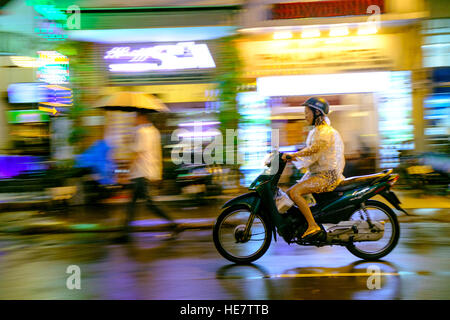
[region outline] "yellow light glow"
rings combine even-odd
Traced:
[[[341,37],[339,38],[327,38],[323,41],[327,44],[340,44],[345,41],[348,37]]]
[[[342,26],[338,27],[335,27],[331,28],[329,35],[330,37],[334,37],[345,36],[349,34],[349,30],[347,26]]]
[[[11,56],[10,58],[13,63],[17,66],[19,67],[30,68],[34,68],[38,67],[37,62],[38,61],[34,58],[26,56]]]
[[[377,29],[376,25],[370,24],[370,25],[359,26],[358,30],[357,34],[360,35],[365,35],[376,34],[378,31],[378,27]]]
[[[56,51],[38,51],[39,56],[39,60],[40,60],[42,64],[53,64],[51,63],[60,64],[69,64],[69,58],[64,55],[63,55]]]
[[[68,91],[72,90],[70,88],[57,85],[49,85],[45,86],[49,89],[56,90],[70,90]]]
[[[301,37],[304,38],[309,38],[320,37],[320,30],[318,29],[306,29],[302,31]]]
[[[72,104],[66,104],[54,102],[41,102],[39,103],[46,106],[59,107],[66,107]]]
[[[278,32],[274,32],[273,37],[274,40],[287,39],[291,39],[293,37],[292,32],[288,31],[276,31]]]

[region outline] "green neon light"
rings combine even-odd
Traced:
[[[15,110],[11,111],[8,111],[7,115],[8,121],[8,123],[19,123],[40,122],[48,122],[49,120],[49,115],[44,112],[37,110]]]
[[[49,20],[57,21],[62,20],[67,20],[67,15],[58,9],[53,5],[34,5],[34,9],[40,14],[44,17]]]
[[[76,224],[71,226],[71,229],[78,230],[93,230],[98,229],[99,225],[97,224]]]

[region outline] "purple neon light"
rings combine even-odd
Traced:
[[[195,137],[193,138],[200,137],[211,137],[216,136],[221,134],[220,132],[214,131],[208,131],[204,132],[187,132],[178,134],[178,137]]]
[[[178,125],[181,127],[187,127],[204,126],[208,126],[220,124],[220,122],[214,121],[207,121],[205,122],[198,122],[182,123]]]

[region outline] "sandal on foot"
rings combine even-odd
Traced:
[[[308,237],[308,238],[313,236],[321,232],[321,228],[319,227],[316,228],[318,229],[313,229],[309,231],[304,231],[306,232],[302,235],[302,239],[304,239]]]

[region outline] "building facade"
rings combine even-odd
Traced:
[[[332,103],[330,117],[333,126],[337,128],[343,137],[346,148],[346,154],[349,159],[367,154],[377,160],[370,170],[398,166],[400,153],[405,150],[424,151],[423,118],[423,100],[425,92],[422,86],[423,70],[421,45],[423,20],[428,16],[427,5],[422,1],[394,1],[384,0],[376,1],[351,0],[347,1],[302,1],[290,2],[268,1],[251,1],[242,21],[240,50],[245,63],[244,74],[248,82],[256,82],[256,91],[267,100],[271,107],[272,127],[280,129],[281,145],[293,150],[306,139],[301,116],[301,103],[310,96],[322,95]]]

